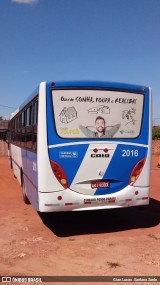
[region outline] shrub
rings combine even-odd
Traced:
[[[152,138],[153,140],[160,139],[160,127],[153,127],[152,130]]]

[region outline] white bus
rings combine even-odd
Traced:
[[[9,128],[10,132],[9,157],[11,167],[21,186],[25,203],[31,203],[35,210],[42,212],[73,211],[116,208],[149,204],[151,153],[151,89],[147,87],[134,85],[104,82],[80,82],[42,82],[32,94],[19,108],[11,118]]]

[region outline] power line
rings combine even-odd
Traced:
[[[16,107],[13,107],[4,105],[0,105],[2,107],[13,109],[16,109]]]

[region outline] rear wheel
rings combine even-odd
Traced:
[[[13,169],[12,159],[13,158],[9,157],[9,164],[11,169]]]
[[[23,199],[25,204],[30,204],[30,202],[26,194],[25,186],[24,177],[22,180],[22,189]]]

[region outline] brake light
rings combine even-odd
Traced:
[[[68,188],[68,182],[67,177],[63,169],[62,168],[57,162],[50,160],[51,167],[53,172],[55,176],[62,186],[66,189]]]
[[[136,165],[132,171],[131,176],[130,174],[130,179],[129,183],[130,185],[134,185],[134,184],[138,178],[144,166],[146,159],[147,158],[144,158],[140,160]]]

